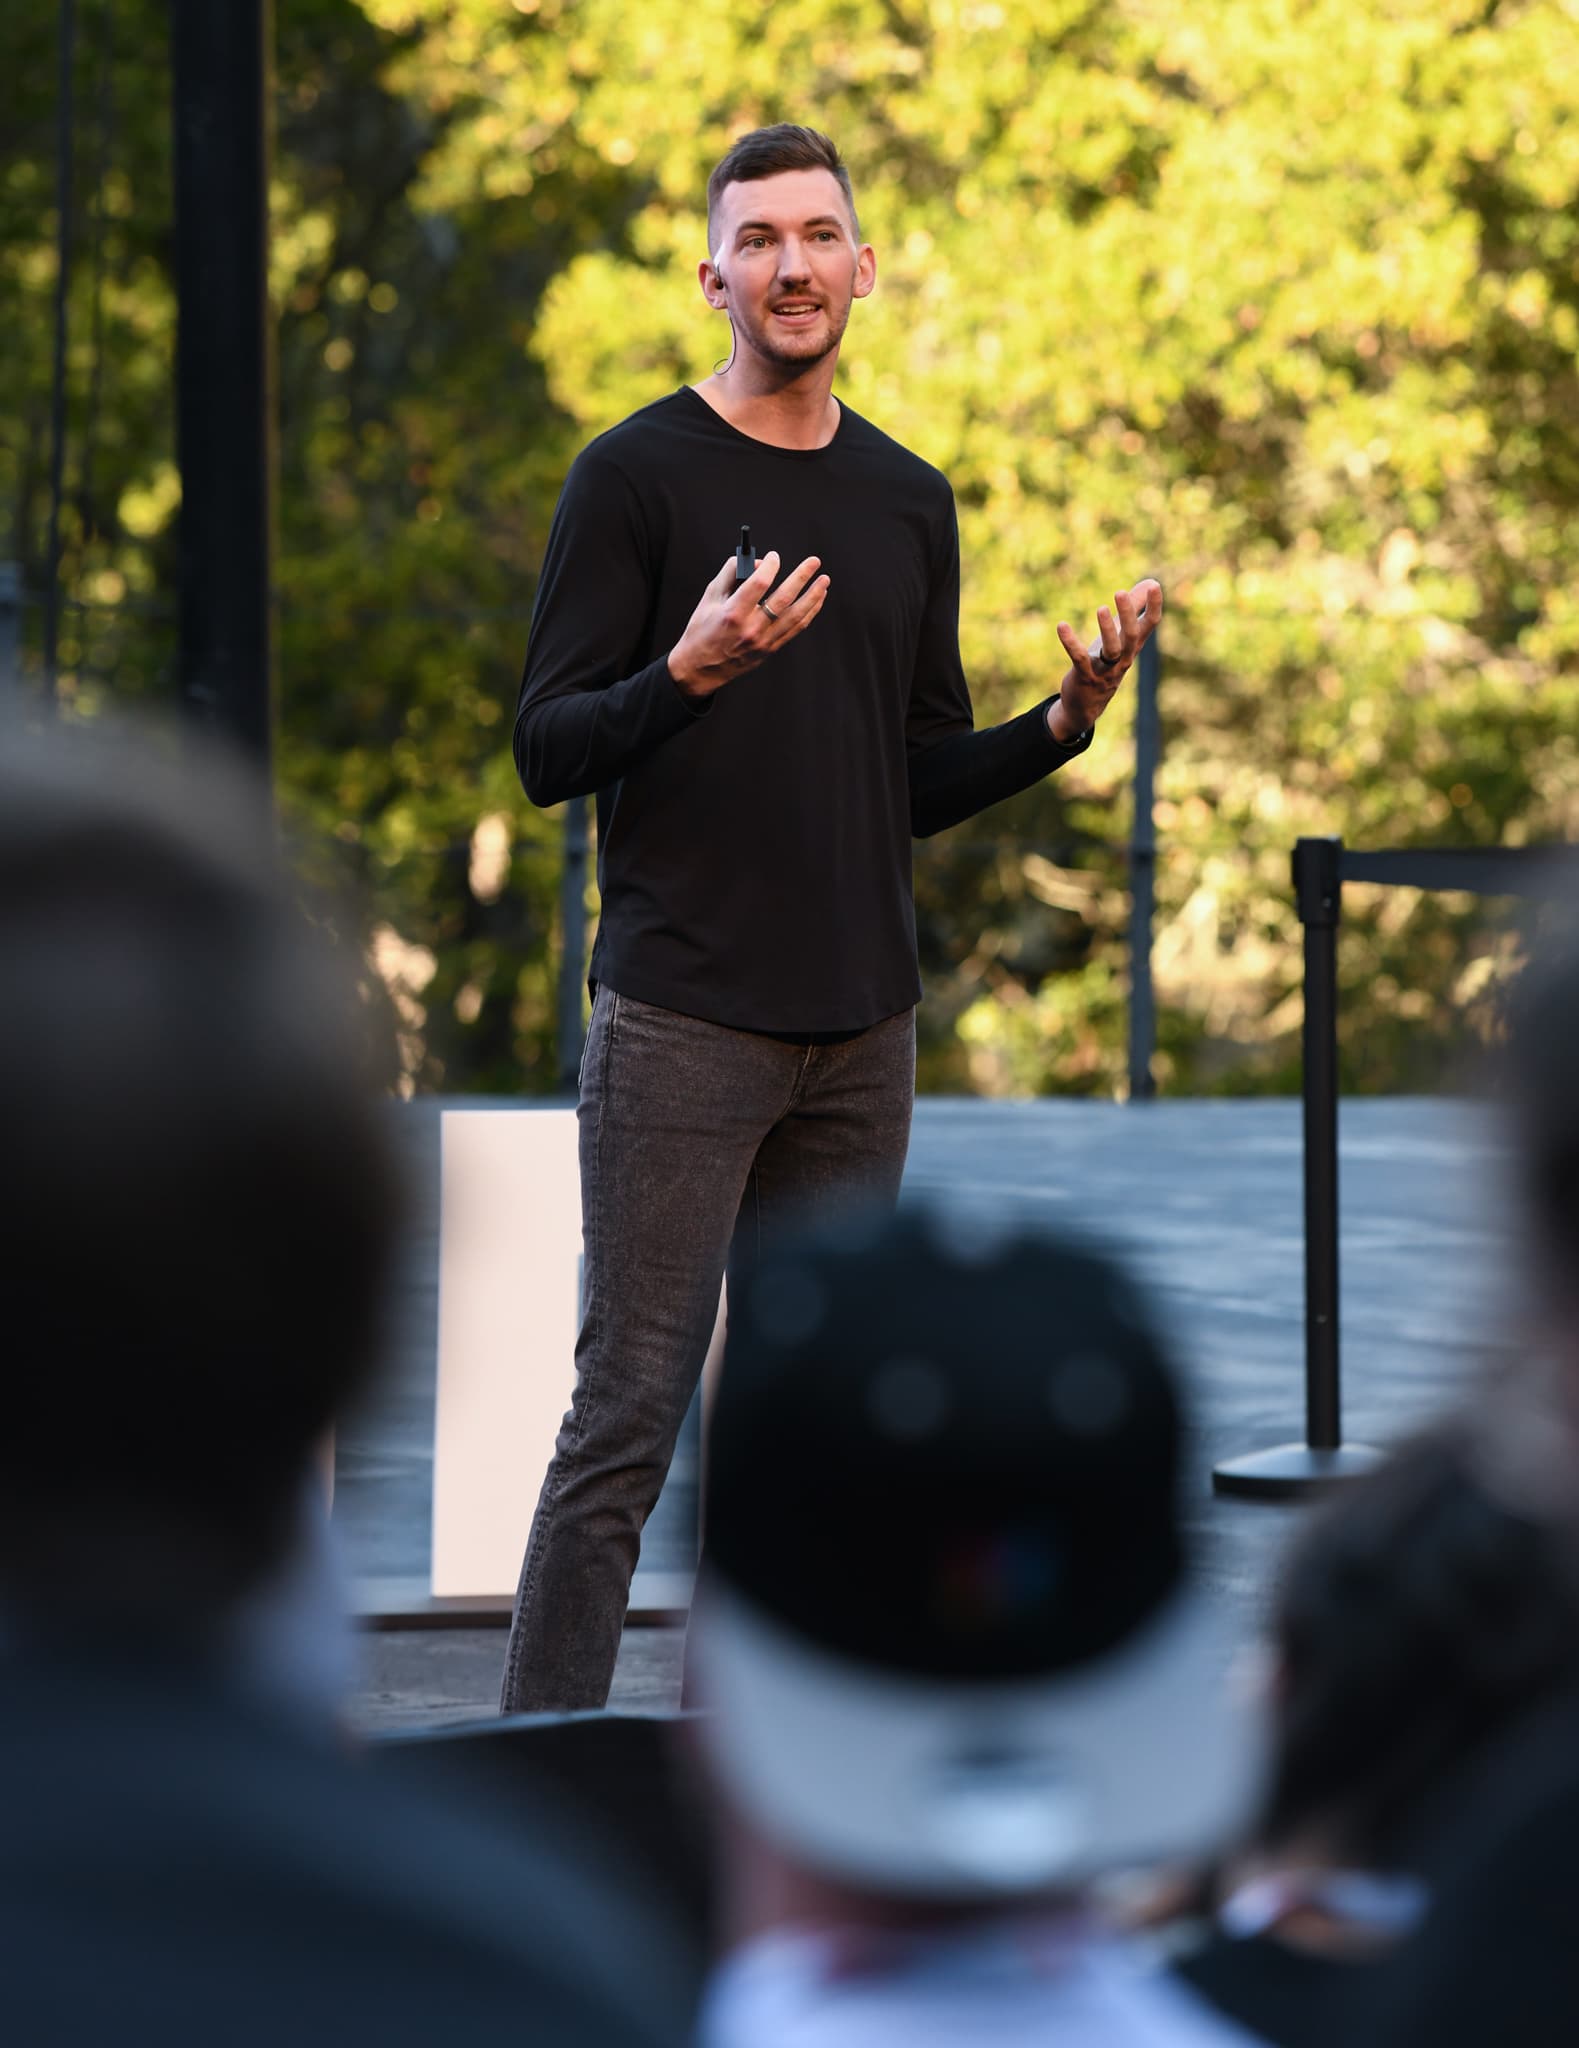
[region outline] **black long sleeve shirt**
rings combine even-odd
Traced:
[[[556,511],[539,585],[514,733],[515,758],[527,795],[540,806],[596,792],[602,915],[590,975],[628,997],[745,1030],[817,1034],[861,1030],[919,1000],[910,845],[1030,785],[1089,745],[1060,746],[1047,730],[1045,705],[978,733],[958,650],[959,546],[948,480],[845,406],[834,438],[820,450],[785,450],[744,435],[685,387],[594,439],[573,464]],[[777,548],[783,574],[816,553],[832,584],[814,624],[758,667],[698,704],[681,695],[666,659],[745,523],[760,554]]]

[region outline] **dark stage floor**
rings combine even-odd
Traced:
[[[1303,1418],[1303,1260],[1300,1107],[1297,1101],[1181,1101],[1132,1106],[1062,1101],[1007,1103],[928,1098],[917,1109],[905,1198],[939,1198],[1075,1228],[1129,1255],[1162,1303],[1190,1377],[1195,1415],[1194,1512],[1205,1584],[1250,1632],[1297,1509],[1214,1498],[1208,1482],[1212,1461],[1299,1435]],[[1341,1114],[1342,1308],[1347,1434],[1383,1445],[1439,1410],[1470,1378],[1486,1341],[1509,1324],[1500,1224],[1507,1211],[1497,1133],[1483,1110],[1457,1102],[1403,1099],[1347,1102]],[[372,1599],[426,1586],[436,1323],[438,1101],[423,1101],[394,1111],[424,1201],[392,1317],[390,1367],[376,1401],[340,1433],[335,1516],[350,1569]],[[505,1638],[497,1627],[370,1633],[358,1718],[367,1728],[430,1725],[492,1712]],[[695,1561],[696,1455],[691,1432],[646,1535],[643,1571],[684,1575]],[[614,1702],[633,1708],[666,1709],[678,1701],[679,1630],[627,1628]]]

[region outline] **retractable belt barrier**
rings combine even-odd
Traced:
[[[1221,1463],[1213,1469],[1213,1486],[1220,1494],[1283,1499],[1353,1476],[1378,1462],[1377,1450],[1344,1442],[1342,1437],[1339,1333],[1337,939],[1344,880],[1537,899],[1559,896],[1579,887],[1579,846],[1350,850],[1336,836],[1299,839],[1292,854],[1293,887],[1304,934],[1303,1105],[1306,1307],[1306,1438]]]

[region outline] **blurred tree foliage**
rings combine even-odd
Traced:
[[[826,126],[850,159],[881,285],[851,325],[839,390],[953,477],[966,553],[965,646],[981,716],[998,718],[1046,693],[1063,666],[1053,630],[1146,571],[1166,581],[1159,944],[1160,1084],[1173,1091],[1289,1088],[1297,1071],[1299,939],[1286,879],[1297,835],[1337,831],[1359,846],[1579,838],[1579,0],[782,0],[769,10],[684,0],[279,0],[274,282],[281,318],[281,795],[334,842],[372,907],[366,944],[404,1019],[407,1086],[500,1090],[551,1086],[558,834],[516,790],[506,742],[536,569],[562,471],[589,434],[710,365],[728,344],[696,293],[705,173],[736,132],[781,117]],[[82,0],[62,692],[75,707],[170,692],[176,475],[172,451],[167,44],[162,0]],[[1123,1075],[1129,712],[1117,708],[1076,770],[918,853],[925,970],[923,1086],[1111,1092]],[[1347,1081],[1377,1091],[1431,1080],[1484,1029],[1518,945],[1469,900],[1352,889],[1343,944]],[[32,0],[0,20],[11,105],[0,164],[0,370],[12,425],[0,447],[0,548],[41,588],[53,239],[53,12]]]

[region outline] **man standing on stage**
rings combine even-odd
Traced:
[[[515,730],[515,761],[534,804],[596,792],[602,917],[590,967],[595,994],[578,1110],[586,1267],[576,1389],[543,1487],[521,1575],[502,1691],[505,1711],[599,1707],[606,1701],[643,1524],[658,1496],[713,1328],[724,1270],[801,1210],[840,1195],[896,1198],[907,1148],[914,1087],[914,1012],[919,996],[909,845],[1033,784],[1079,753],[1161,613],[1161,587],[1148,579],[1098,611],[1098,646],[1058,626],[1070,664],[1056,695],[1001,726],[976,732],[958,647],[959,549],[949,482],[831,395],[851,303],[874,288],[875,255],[861,240],[848,173],[827,137],[785,124],[742,137],[710,176],[703,295],[730,319],[734,347],[723,371],[647,406],[585,448],[566,479],[543,564]],[[766,553],[738,588],[734,545],[745,525]]]

